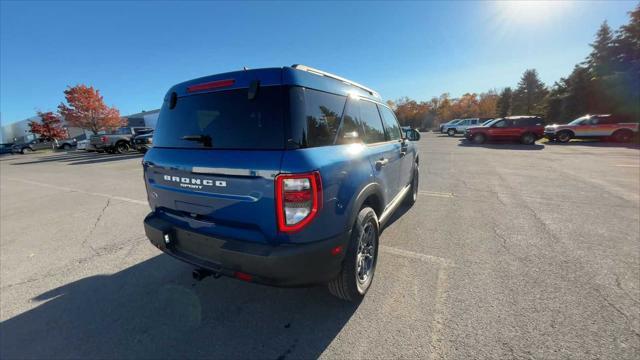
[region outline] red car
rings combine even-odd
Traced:
[[[534,144],[536,140],[541,139],[544,135],[544,119],[537,116],[511,116],[503,118],[496,118],[483,126],[468,128],[465,132],[465,137],[474,143],[481,144],[488,140],[518,140],[522,143],[528,145]]]

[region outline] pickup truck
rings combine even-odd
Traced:
[[[122,154],[128,152],[132,147],[131,140],[133,136],[146,132],[152,131],[152,128],[138,127],[122,127],[109,134],[99,135],[92,135],[90,139],[90,144],[95,150],[99,152],[118,153]]]
[[[29,153],[39,150],[50,149],[58,149],[69,150],[76,146],[77,140],[73,138],[69,139],[54,141],[42,141],[39,139],[32,140],[28,142],[24,143],[13,144],[11,148],[11,153],[18,153],[22,154]]]
[[[554,124],[545,127],[544,134],[550,141],[556,141],[564,143],[568,142],[574,138],[578,139],[599,138],[611,138],[618,142],[629,142],[634,136],[638,134],[639,126],[637,122],[624,122],[628,120],[614,115],[606,114],[604,115],[586,115],[576,119],[567,124],[563,125]]]

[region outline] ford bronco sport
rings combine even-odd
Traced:
[[[359,301],[370,287],[376,266],[381,228],[401,203],[414,204],[418,195],[419,159],[415,146],[402,135],[397,119],[375,91],[341,77],[301,65],[289,67],[247,70],[204,77],[175,85],[166,93],[153,138],[153,145],[143,159],[144,176],[151,212],[144,220],[145,231],[152,244],[166,253],[195,266],[194,278],[225,275],[246,281],[279,286],[297,286],[327,283],[331,293],[345,300]]]

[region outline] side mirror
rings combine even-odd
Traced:
[[[421,135],[420,134],[417,130],[412,129],[407,132],[407,139],[409,139],[411,141],[416,141],[420,140]]]

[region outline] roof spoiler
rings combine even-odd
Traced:
[[[337,75],[333,74],[301,64],[295,64],[290,67],[295,69],[312,73],[318,75],[330,78],[341,81],[345,83],[359,88],[367,92],[371,95],[380,99],[380,95],[375,91],[371,89],[360,84]]]

